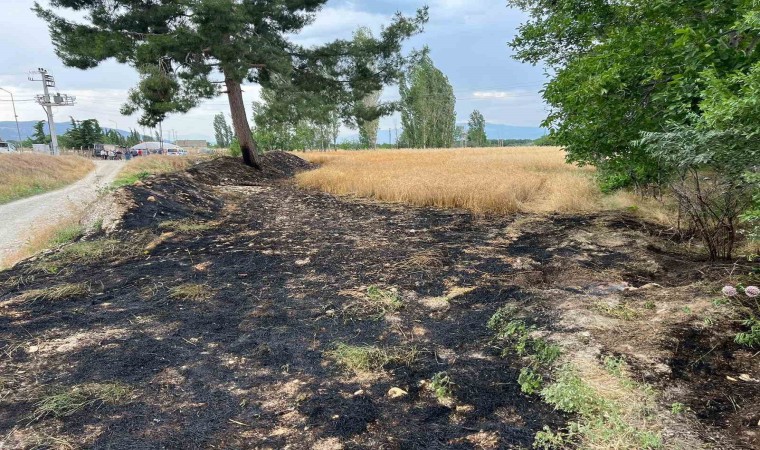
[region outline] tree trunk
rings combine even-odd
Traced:
[[[234,131],[240,145],[244,162],[247,165],[256,169],[261,170],[262,166],[256,143],[252,136],[251,130],[247,119],[245,107],[242,94],[241,83],[228,77],[224,77],[227,90],[231,113]]]

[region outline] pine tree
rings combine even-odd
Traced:
[[[456,123],[455,106],[456,100],[453,89],[446,76],[438,69],[434,65],[426,49],[420,59],[402,79],[399,85],[401,100],[401,115],[403,130],[401,138],[403,145],[415,148],[447,148],[453,145]]]
[[[220,93],[216,80],[222,81],[229,101],[233,125],[246,164],[260,169],[260,161],[247,119],[242,94],[242,82],[247,81],[271,88],[276,84],[287,90],[284,95],[318,96],[325,102],[334,104],[346,121],[355,116],[358,109],[365,117],[362,99],[396,80],[405,61],[401,54],[402,43],[409,37],[420,32],[427,19],[427,9],[423,8],[412,18],[397,14],[392,22],[384,28],[379,38],[371,38],[363,42],[339,40],[317,47],[306,48],[291,41],[304,27],[312,23],[328,0],[272,0],[266,1],[232,0],[154,1],[114,0],[51,0],[52,10],[35,4],[35,12],[49,24],[57,54],[66,65],[83,69],[92,68],[111,58],[139,69],[142,75],[140,85],[133,92],[123,112],[143,111],[140,124],[159,123],[167,113],[186,112],[205,98],[212,98]],[[376,115],[387,113],[394,105],[380,105],[372,112]],[[376,71],[369,71],[361,62],[374,59]],[[60,10],[75,14],[76,20],[65,19]]]
[[[33,128],[34,131],[31,137],[32,142],[35,144],[45,144],[50,142],[50,136],[45,134],[44,128],[45,122],[43,121],[38,121]]]
[[[467,138],[468,144],[472,147],[485,147],[488,141],[485,129],[486,122],[483,115],[479,110],[474,110],[471,115],[468,123]]]

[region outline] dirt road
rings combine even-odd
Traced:
[[[53,225],[57,222],[73,217],[78,214],[90,203],[96,199],[99,190],[114,180],[116,175],[124,163],[120,161],[95,161],[96,169],[81,180],[66,187],[55,191],[23,199],[0,206],[0,261],[16,251],[33,235],[35,230]]]

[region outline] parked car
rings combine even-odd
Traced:
[[[11,153],[16,151],[16,149],[14,145],[8,142],[2,141],[0,139],[0,153]]]

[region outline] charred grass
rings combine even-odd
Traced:
[[[680,401],[688,408],[682,417],[713,413],[687,395],[649,398],[641,379],[666,392],[672,381],[652,368],[654,360],[676,371],[698,352],[708,352],[714,343],[671,332],[673,325],[691,318],[659,316],[661,307],[628,321],[594,310],[594,303],[612,296],[635,305],[651,298],[678,311],[688,283],[671,286],[661,293],[615,290],[630,266],[656,265],[644,281],[665,283],[698,274],[703,263],[647,250],[647,235],[611,228],[609,216],[553,216],[517,221],[512,217],[481,217],[467,213],[343,199],[295,187],[271,170],[266,176],[223,170],[225,162],[196,165],[187,176],[171,175],[128,188],[135,203],[120,235],[88,247],[59,250],[0,273],[0,341],[7,357],[0,360],[0,376],[25,373],[29,383],[10,382],[12,394],[0,399],[0,431],[11,447],[27,447],[42,435],[88,447],[135,448],[283,448],[338,448],[528,448],[538,437],[555,445],[630,448],[657,436],[660,410]],[[28,416],[45,396],[61,394],[54,386],[90,386],[94,383],[130,387],[115,403],[89,394],[72,402],[86,405],[73,415],[46,413],[28,427]],[[91,291],[63,302],[5,303],[27,291],[90,282]],[[219,224],[202,230],[157,234],[166,219]],[[752,444],[751,437],[709,426],[703,437],[741,445]],[[619,358],[630,344],[645,353],[647,343],[655,353],[626,357],[625,365],[597,358],[592,350]],[[680,392],[689,392],[695,371],[684,369]],[[731,383],[714,377],[715,392],[736,389]],[[737,355],[737,347],[724,342],[720,355]],[[643,323],[657,327],[653,338],[642,333]],[[201,212],[191,207],[201,200],[214,207]],[[754,362],[744,359],[746,366],[724,368],[747,372]],[[759,398],[746,387],[746,405]],[[730,417],[751,420],[744,408]],[[531,394],[522,387],[541,378]],[[40,270],[48,263],[66,270]],[[574,358],[580,351],[590,353],[590,359]],[[705,356],[697,366],[716,361]]]

